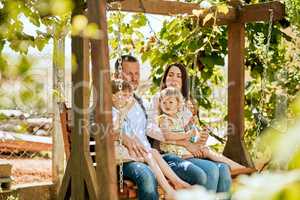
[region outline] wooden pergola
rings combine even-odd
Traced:
[[[76,200],[93,199],[114,200],[118,199],[117,190],[117,186],[116,165],[114,155],[113,141],[109,135],[104,135],[107,127],[111,127],[112,120],[111,111],[111,95],[109,65],[108,40],[107,31],[107,0],[87,0],[87,10],[89,22],[93,22],[99,25],[105,36],[99,40],[87,40],[77,36],[72,36],[72,52],[76,60],[74,63],[76,70],[72,75],[73,97],[72,105],[73,123],[71,139],[71,155],[68,161],[62,184],[58,195],[59,199],[71,199]],[[261,21],[268,21],[271,8],[274,14],[273,21],[281,20],[285,15],[284,5],[279,2],[273,2],[250,5],[243,5],[239,0],[229,0],[230,9],[226,15],[222,14],[218,15],[217,25],[228,25],[228,83],[230,83],[230,87],[228,87],[228,123],[230,127],[228,134],[228,139],[225,147],[224,154],[230,158],[242,164],[249,166],[253,165],[245,147],[243,139],[244,129],[244,85],[245,79],[244,72],[245,36],[245,23]],[[121,0],[122,11],[133,12],[143,12],[162,15],[185,14],[192,14],[192,9],[200,9],[198,4],[180,2],[163,0]],[[78,87],[78,84],[84,81],[89,82],[89,64],[90,56],[92,63],[92,81],[97,97],[95,110],[96,114],[95,118],[97,124],[102,124],[105,128],[94,134],[96,145],[96,167],[94,167],[89,153],[89,136],[90,134],[86,128],[88,119],[89,87]],[[74,16],[85,13],[86,6],[82,0],[76,0],[72,16]],[[112,5],[111,10],[118,10],[116,5]],[[78,113],[78,109],[86,111]],[[209,21],[206,25],[213,24]],[[206,16],[199,16],[202,19]]]

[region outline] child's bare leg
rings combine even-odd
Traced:
[[[170,167],[162,157],[160,153],[157,150],[153,149],[152,148],[151,152],[154,158],[158,164],[164,175],[171,181],[175,188],[176,189],[186,188],[191,186],[191,185],[179,178],[176,174]]]
[[[211,150],[207,149],[204,154],[205,154],[205,157],[211,160],[218,162],[222,162],[229,165],[230,169],[232,170],[244,168],[246,167],[239,164],[240,163],[235,162],[232,160],[228,158],[221,154],[215,152]]]
[[[163,173],[159,167],[159,166],[154,158],[153,159],[152,153],[149,153],[145,158],[146,163],[147,163],[155,175],[159,184],[167,194],[168,197],[170,198],[174,197],[175,191],[174,189],[169,183],[165,177]]]

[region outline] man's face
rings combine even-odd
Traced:
[[[122,63],[123,71],[123,76],[125,80],[129,82],[132,86],[134,90],[136,90],[139,84],[140,76],[140,67],[138,62],[131,62],[125,61]]]

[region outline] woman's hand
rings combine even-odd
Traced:
[[[202,158],[207,158],[208,156],[209,149],[206,147],[201,147],[201,149],[197,151],[192,153],[195,157]]]

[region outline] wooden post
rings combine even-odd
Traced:
[[[64,147],[61,127],[60,120],[60,116],[59,107],[58,103],[63,100],[59,97],[54,96],[53,99],[52,109],[54,114],[53,119],[53,130],[52,145],[53,143],[52,150],[52,179],[56,190],[58,190],[62,180],[65,167],[64,156],[60,153],[64,151]],[[64,36],[59,38],[54,37],[53,42],[53,59],[52,57],[53,65],[53,89],[57,90],[59,94],[64,96],[65,80],[65,40]]]
[[[97,196],[98,192],[96,192],[98,187],[95,170],[90,157],[88,149],[88,118],[89,80],[89,48],[88,43],[80,36],[72,36],[72,55],[74,58],[73,67],[75,70],[72,74],[72,120],[71,143],[71,155],[68,161],[67,167],[61,188],[58,195],[59,200],[71,199],[74,200],[86,200],[90,199],[94,200],[99,199]],[[75,7],[72,13],[72,19],[77,15],[84,15],[84,2],[79,0],[75,2]]]
[[[228,25],[228,140],[225,147],[223,154],[237,162],[246,166],[252,166],[251,160],[245,148],[243,137],[244,133],[244,84],[245,80],[244,69],[245,38],[245,24],[238,21],[236,23],[232,23]]]
[[[90,23],[95,23],[98,25],[102,32],[103,37],[99,40],[91,40],[91,48],[92,70],[93,86],[95,90],[95,98],[96,96],[95,109],[95,123],[99,126],[98,132],[94,133],[96,144],[96,161],[97,165],[96,170],[99,187],[99,197],[104,200],[118,200],[117,189],[116,165],[115,160],[114,145],[109,133],[112,128],[112,112],[111,114],[112,103],[109,62],[108,43],[106,12],[106,0],[88,0],[88,14]]]

